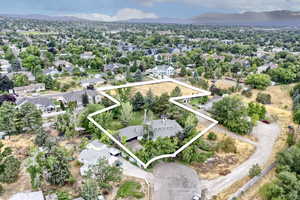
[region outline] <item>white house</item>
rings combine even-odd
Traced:
[[[15,194],[8,199],[10,200],[44,200],[43,192],[42,191],[39,191],[35,192],[23,192]]]
[[[84,53],[80,55],[81,60],[82,59],[86,59],[86,60],[95,58],[95,54],[94,56],[92,52],[84,52]]]
[[[171,66],[163,65],[159,65],[161,66],[157,66],[151,70],[152,74],[157,77],[166,76],[171,76],[175,74],[175,69]]]

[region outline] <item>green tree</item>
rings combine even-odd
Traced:
[[[137,92],[132,99],[133,110],[136,111],[142,110],[144,106],[145,102],[143,95],[139,92]]]
[[[76,123],[76,119],[75,119],[73,114],[69,112],[67,112],[61,115],[58,115],[56,123],[56,127],[59,132],[68,137],[72,137],[76,135],[76,129],[75,131],[76,126],[75,121]]]
[[[29,81],[27,75],[21,74],[14,74],[12,79],[14,83],[15,88],[16,87],[25,86],[29,85]]]
[[[181,90],[177,85],[172,91],[170,96],[173,97],[177,97],[182,96],[182,94]]]
[[[261,174],[262,169],[261,168],[258,164],[253,165],[251,168],[250,168],[248,176],[251,178],[252,178]]]
[[[212,111],[211,111],[215,119],[228,128],[232,131],[241,134],[246,134],[250,133],[251,130],[253,125],[248,119],[247,121],[247,109],[245,105],[243,103],[238,97],[234,96],[235,97],[225,97],[221,100],[213,104]]]
[[[258,89],[264,89],[269,86],[271,85],[271,79],[269,75],[265,74],[250,74],[252,75],[248,75],[245,82],[252,87]]]
[[[97,183],[94,179],[90,178],[89,178],[85,180],[83,185],[81,189],[81,197],[85,200],[93,200],[97,199],[100,193],[99,190]]]
[[[91,167],[89,173],[91,177],[94,177],[100,189],[110,189],[112,188],[111,183],[118,182],[121,180],[122,171],[120,167],[116,166],[111,166],[106,159],[100,159],[97,163],[97,164]]]
[[[17,180],[20,169],[21,162],[16,158],[13,156],[11,148],[7,147],[4,147],[3,143],[1,141],[0,144],[0,182],[5,183],[12,183],[16,181]]]
[[[120,113],[121,111],[120,120],[121,120],[123,124],[128,125],[128,124],[133,118],[133,106],[128,102],[126,103],[121,104],[121,109]]]

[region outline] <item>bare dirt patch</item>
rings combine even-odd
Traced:
[[[215,142],[219,142],[229,137],[234,141],[237,151],[237,153],[216,152],[214,156],[203,163],[200,163],[192,164],[192,166],[197,172],[200,177],[200,178],[207,179],[211,180],[228,174],[235,168],[248,159],[255,151],[255,147],[251,144],[247,143],[231,137],[223,133],[216,133],[217,137],[217,141]],[[206,138],[207,134],[202,137]]]

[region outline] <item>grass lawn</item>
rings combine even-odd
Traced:
[[[122,184],[119,188],[117,192],[117,198],[124,198],[133,197],[137,199],[143,198],[146,195],[142,192],[140,192],[141,188],[141,184],[134,181],[127,181],[123,183]]]

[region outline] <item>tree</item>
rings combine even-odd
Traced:
[[[251,168],[250,168],[248,176],[251,178],[252,178],[261,174],[262,169],[261,168],[258,164],[253,165]]]
[[[185,67],[183,66],[182,66],[179,74],[182,78],[183,77],[187,75],[187,71]]]
[[[14,74],[12,79],[14,83],[14,86],[17,87],[29,85],[29,81],[27,75],[23,74]]]
[[[137,82],[143,81],[143,75],[140,69],[138,69],[134,76],[134,80]]]
[[[197,117],[193,114],[189,114],[184,123],[184,127],[191,127],[195,128],[197,126],[198,122],[198,121]]]
[[[97,199],[100,193],[99,192],[99,187],[98,189],[97,183],[94,179],[90,178],[86,179],[81,189],[81,197],[85,200],[93,200]]]
[[[252,117],[255,115],[259,116],[258,117],[258,120],[262,120],[264,119],[266,114],[266,110],[265,106],[257,103],[252,102],[251,101],[248,105],[247,111],[249,116]]]
[[[0,95],[0,106],[5,102],[15,103],[16,101],[16,97],[15,99],[14,95],[8,94],[2,94],[4,95]]]
[[[84,93],[82,96],[82,103],[85,108],[89,103],[89,99],[87,93]]]
[[[5,131],[10,134],[16,132],[16,126],[14,122],[15,116],[15,105],[9,102],[4,102],[0,108],[0,130]]]
[[[76,125],[75,123],[76,119],[75,119],[73,114],[69,112],[67,112],[61,115],[58,115],[56,123],[56,127],[59,132],[64,135],[68,137],[72,137],[75,136],[76,132],[75,127],[76,129]]]
[[[121,104],[121,111],[120,120],[121,120],[123,124],[128,125],[128,124],[133,118],[133,106],[128,102],[126,103]]]
[[[245,134],[250,133],[251,130],[253,125],[250,121],[247,120],[247,109],[245,105],[243,103],[238,97],[234,96],[235,97],[225,97],[221,100],[213,104],[213,106],[211,111],[215,119],[228,128],[232,131],[241,134]]]
[[[258,93],[256,99],[257,102],[264,104],[271,104],[271,96],[270,94],[262,93]]]
[[[151,89],[149,89],[144,100],[145,104],[145,108],[149,110],[149,108],[150,110],[155,103],[156,101],[156,99]]]
[[[20,169],[21,162],[16,158],[12,155],[12,151],[11,148],[7,147],[4,147],[3,143],[1,141],[0,143],[0,182],[5,183],[12,183],[16,181],[17,180]]]
[[[14,85],[13,81],[11,81],[6,75],[2,76],[4,75],[0,75],[0,91],[7,92],[11,89],[13,89]]]
[[[31,157],[31,161],[28,163],[27,170],[30,173],[32,185],[36,188],[40,186],[43,180],[44,180],[53,185],[59,186],[63,186],[71,180],[71,174],[69,170],[69,164],[66,156],[64,150],[56,147],[55,148],[49,149],[45,151],[33,152],[33,156]]]
[[[252,75],[248,75],[245,82],[252,87],[258,89],[264,89],[269,86],[271,85],[271,79],[269,75],[265,74],[250,74]]]
[[[181,90],[177,85],[172,91],[170,96],[173,97],[177,97],[182,96],[182,94]]]
[[[137,92],[134,96],[132,100],[133,110],[136,111],[142,110],[144,106],[145,102],[143,95],[139,92]]]
[[[22,130],[24,129],[29,131],[33,131],[41,127],[42,127],[42,114],[41,110],[37,108],[34,104],[30,103],[26,103],[22,105],[19,107],[17,114],[19,114],[20,115],[16,117],[23,120],[21,120],[23,124],[21,125],[23,126]]]
[[[161,114],[166,114],[167,112],[167,110],[169,106],[169,100],[170,98],[168,94],[167,93],[163,93],[158,99],[155,103],[155,104],[151,109],[154,113]]]
[[[90,177],[94,177],[96,181],[100,188],[101,189],[110,189],[112,188],[111,183],[118,182],[121,180],[122,171],[120,167],[116,166],[111,166],[106,159],[99,159],[99,160],[96,165],[93,165],[88,173]]]

